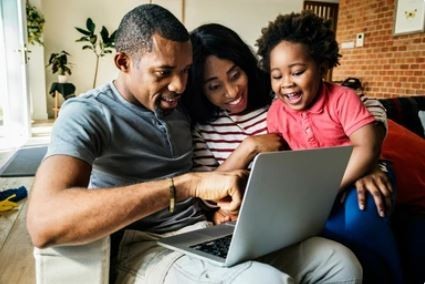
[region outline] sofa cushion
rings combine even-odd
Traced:
[[[396,177],[397,195],[397,203],[401,205],[408,205],[423,211],[425,210],[425,140],[407,129],[391,120],[388,120],[388,131],[387,136],[383,144],[382,153],[383,158],[392,162]]]
[[[393,120],[399,124],[400,124],[424,138],[424,128],[419,118],[418,112],[421,110],[425,110],[425,96],[417,96],[415,97],[404,97],[385,99],[379,99],[386,109],[388,118]]]

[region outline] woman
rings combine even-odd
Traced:
[[[225,171],[233,169],[247,168],[255,155],[261,152],[273,151],[287,148],[279,136],[267,133],[266,114],[272,99],[269,78],[257,66],[257,60],[249,48],[234,31],[218,24],[209,24],[198,27],[191,34],[194,58],[187,90],[182,99],[193,120],[194,166],[197,170],[216,170]],[[391,205],[391,186],[385,174],[377,168],[373,173],[357,181],[354,186],[347,194],[344,205],[336,204],[333,214],[325,229],[325,235],[341,242],[353,249],[360,259],[367,275],[368,269],[377,277],[385,277],[385,273],[378,273],[380,262],[379,258],[372,263],[367,262],[370,254],[362,245],[364,234],[359,234],[354,246],[351,246],[352,235],[348,236],[344,235],[345,229],[341,228],[339,220],[348,212],[362,213],[354,226],[370,218],[367,234],[376,230],[377,242],[389,243],[388,247],[382,248],[382,255],[387,251],[394,251],[388,224],[377,217],[375,210],[388,210]],[[374,115],[381,122],[386,123],[385,111],[377,106],[378,102],[368,101],[368,106],[373,105]],[[214,217],[216,222],[222,222],[235,218],[219,211]],[[380,127],[382,139],[385,134],[384,127]],[[373,198],[366,198],[366,191],[370,192]],[[362,212],[354,205],[365,208]],[[349,236],[350,244],[346,241]]]

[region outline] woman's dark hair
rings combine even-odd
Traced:
[[[264,71],[269,72],[270,66],[270,53],[272,49],[282,41],[286,41],[294,43],[300,43],[304,45],[308,51],[312,59],[318,64],[323,66],[327,69],[333,68],[339,64],[339,51],[338,44],[335,39],[335,35],[331,27],[331,22],[321,18],[309,11],[304,11],[301,13],[293,13],[286,15],[279,15],[274,21],[269,23],[268,27],[262,29],[262,35],[255,44],[259,47],[257,52],[260,57],[260,66]]]
[[[265,73],[258,68],[258,62],[255,56],[247,44],[232,30],[219,24],[206,24],[197,28],[190,33],[193,49],[193,64],[191,69],[187,88],[182,100],[184,105],[189,112],[193,123],[206,123],[216,118],[220,108],[210,103],[203,91],[204,73],[206,58],[211,55],[216,56],[221,59],[225,59],[231,61],[245,72],[248,78],[248,109],[251,110],[270,104],[271,100],[270,94],[270,83],[268,78]]]

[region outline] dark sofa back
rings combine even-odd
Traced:
[[[425,137],[424,132],[424,128],[420,120],[418,113],[421,110],[425,111],[425,96],[414,96],[410,97],[404,97],[384,99],[378,99],[383,104],[387,111],[388,119],[391,119],[407,128],[422,137]]]

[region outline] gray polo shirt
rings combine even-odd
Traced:
[[[52,129],[51,143],[48,149],[47,156],[59,154],[73,156],[90,164],[93,168],[90,180],[90,188],[121,186],[173,176],[189,171],[192,167],[192,141],[189,121],[187,117],[181,110],[177,109],[166,115],[159,112],[153,112],[142,107],[130,103],[123,98],[113,84],[109,83],[65,102],[61,108],[60,114]],[[158,212],[139,221],[135,226],[140,229],[156,232],[164,232],[180,228],[204,219],[202,202],[196,199],[188,199],[176,205],[175,213],[171,215],[165,210]]]

